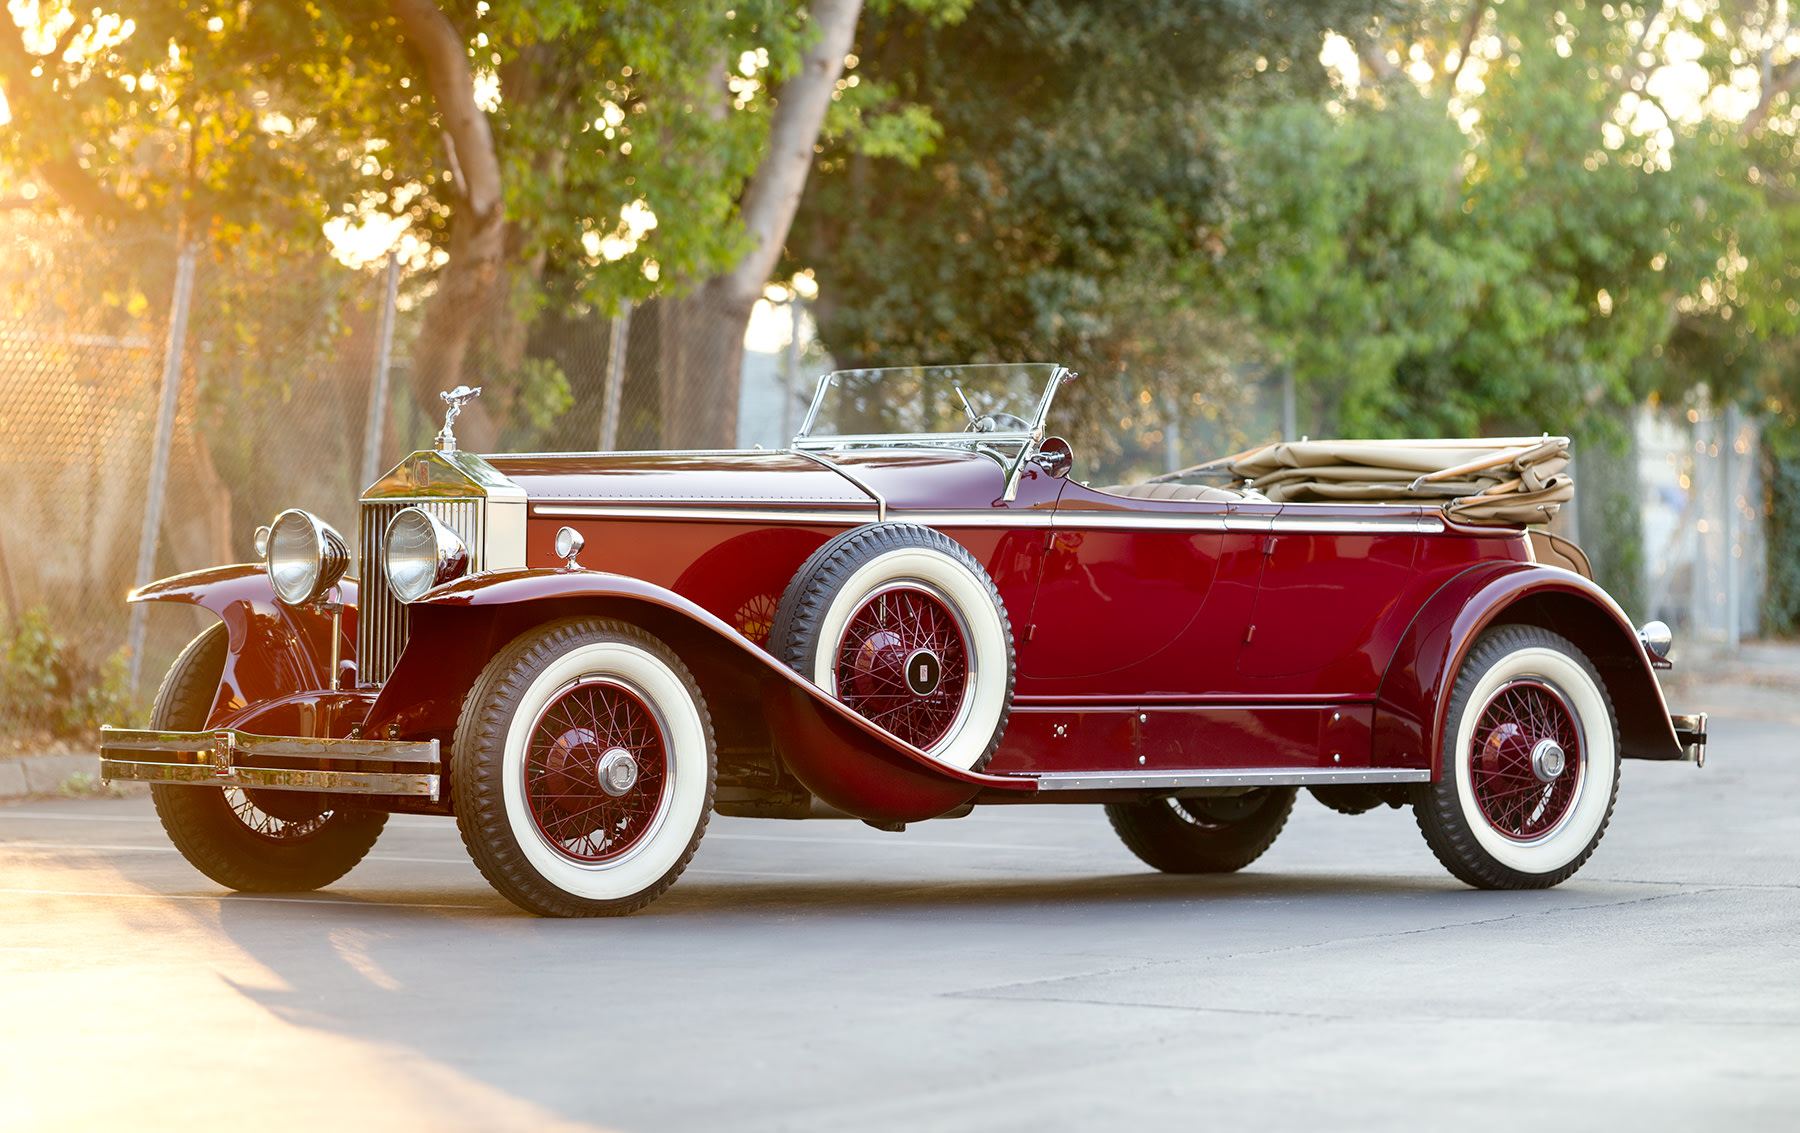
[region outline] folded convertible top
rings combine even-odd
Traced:
[[[1446,515],[1462,523],[1537,524],[1548,522],[1573,495],[1567,437],[1421,440],[1328,440],[1272,443],[1203,467],[1232,474],[1241,488],[1253,490],[1275,502],[1442,502]]]

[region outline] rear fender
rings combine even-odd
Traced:
[[[222,725],[271,701],[332,687],[326,673],[330,666],[332,617],[311,607],[291,607],[278,602],[263,567],[258,564],[235,564],[178,575],[146,585],[127,596],[130,603],[157,601],[181,602],[199,606],[217,615],[228,628],[228,654],[207,725]],[[340,633],[340,658],[354,658],[356,582],[347,580],[339,585],[344,609]]]
[[[722,735],[733,728],[740,738],[771,745],[803,785],[827,804],[858,817],[885,822],[918,821],[952,811],[984,788],[1031,791],[1033,781],[968,772],[946,766],[858,715],[797,674],[711,612],[673,591],[630,577],[583,570],[537,569],[480,575],[443,586],[410,606],[410,640],[366,721],[365,736],[452,735],[463,700],[486,664],[511,640],[538,625],[569,616],[606,616],[638,625],[669,645],[695,674]]]
[[[1478,565],[1452,578],[1429,599],[1411,623],[1387,669],[1378,696],[1374,720],[1375,762],[1385,766],[1430,767],[1434,780],[1440,775],[1443,731],[1456,674],[1474,643],[1487,628],[1502,624],[1535,624],[1567,637],[1592,660],[1612,700],[1619,723],[1622,757],[1674,761],[1684,755],[1648,657],[1627,616],[1597,584],[1565,569],[1519,562],[1495,562]]]

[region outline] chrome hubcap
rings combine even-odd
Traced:
[[[611,797],[622,797],[635,785],[639,772],[637,762],[625,748],[614,747],[605,752],[597,763],[597,780],[602,790]]]
[[[1563,748],[1552,739],[1542,739],[1534,746],[1531,753],[1531,764],[1533,772],[1541,782],[1551,783],[1562,775],[1566,767],[1566,756]]]

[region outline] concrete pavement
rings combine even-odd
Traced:
[[[1303,797],[1288,829],[1265,858],[1235,877],[1175,878],[1149,873],[1119,845],[1096,807],[994,809],[889,835],[849,822],[778,823],[716,818],[690,873],[647,913],[617,921],[556,922],[521,916],[484,885],[446,820],[396,818],[371,858],[328,892],[294,897],[227,896],[172,851],[144,798],[0,805],[0,1128],[84,1127],[794,1129],[1560,1129],[1791,1128],[1800,1118],[1800,813],[1799,704],[1777,696],[1741,718],[1715,719],[1708,767],[1628,762],[1612,828],[1588,867],[1555,891],[1514,894],[1468,891],[1437,867],[1405,811],[1342,817]]]

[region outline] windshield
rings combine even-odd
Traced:
[[[851,439],[952,437],[963,440],[1026,440],[1041,427],[1056,385],[1066,370],[1050,363],[902,367],[837,371],[823,378],[809,414],[795,440],[842,441]]]

